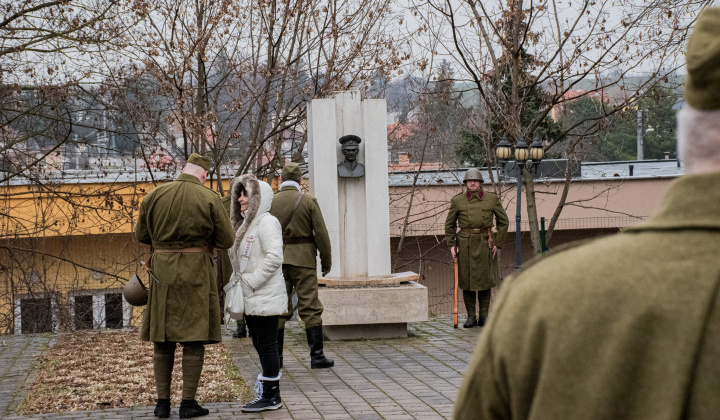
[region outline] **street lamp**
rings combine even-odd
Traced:
[[[537,136],[529,147],[525,142],[522,134],[514,150],[514,159],[516,163],[517,173],[517,181],[516,220],[515,262],[515,268],[517,269],[521,266],[523,259],[522,254],[521,231],[521,204],[522,178],[524,169],[527,163],[529,169],[532,165],[536,171],[544,155],[543,145]],[[501,161],[503,168],[504,168],[512,153],[512,146],[505,134],[502,139],[498,144],[495,151],[497,159]]]

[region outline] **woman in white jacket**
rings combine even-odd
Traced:
[[[269,213],[273,197],[273,191],[269,184],[258,180],[254,175],[246,174],[235,178],[231,184],[231,222],[236,234],[235,242],[229,253],[234,272],[230,282],[240,281],[244,299],[245,317],[255,348],[259,355],[262,371],[257,380],[255,389],[257,393],[256,399],[242,407],[242,412],[254,412],[278,409],[282,407],[279,388],[280,368],[277,339],[278,317],[287,311],[287,295],[281,267],[283,259],[283,242],[280,222]]]

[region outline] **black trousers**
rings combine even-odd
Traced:
[[[246,324],[250,332],[253,344],[258,354],[262,368],[263,376],[267,378],[275,378],[279,375],[280,365],[278,350],[277,334],[278,328],[278,320],[279,316],[265,316],[245,315]]]

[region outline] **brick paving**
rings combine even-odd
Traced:
[[[242,402],[211,403],[203,405],[212,412],[203,419],[360,419],[437,419],[450,418],[458,388],[481,329],[453,329],[450,317],[441,315],[426,322],[409,324],[409,338],[378,340],[336,341],[325,343],[325,354],[335,360],[335,368],[311,370],[309,364],[309,353],[302,324],[295,322],[289,323],[286,331],[283,375],[281,381],[281,390],[284,407],[278,411],[255,414],[240,413]],[[7,420],[32,418],[73,419],[154,419],[153,407],[138,407],[121,409],[51,413],[29,417],[14,415],[15,410],[24,397],[34,377],[33,363],[41,352],[54,342],[52,334],[31,336],[4,336],[0,348],[0,417]],[[224,335],[224,342],[247,383],[251,389],[260,370],[259,361],[249,338],[234,339]],[[173,407],[171,418],[178,419],[177,407]]]
[[[37,359],[55,340],[55,336],[48,334],[35,334],[33,335],[12,335],[0,336],[0,418],[6,418],[15,411],[24,398],[36,375],[34,367]]]

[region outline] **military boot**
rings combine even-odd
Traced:
[[[284,334],[284,328],[282,329],[278,329],[277,336],[278,349],[279,357],[279,365],[281,369],[283,366],[283,356]]]
[[[247,329],[245,324],[243,323],[238,323],[236,331],[233,333],[232,337],[235,338],[242,338],[247,337]]]
[[[477,325],[477,321],[475,316],[468,316],[467,320],[466,321],[463,325],[464,328],[471,328]]]
[[[204,416],[209,414],[209,410],[202,407],[194,400],[182,400],[179,410],[179,417],[182,419]]]
[[[280,395],[279,382],[281,375],[280,373],[277,378],[266,378],[259,374],[255,386],[256,398],[241,408],[241,412],[256,412],[276,410],[283,406]]]
[[[484,326],[487,322],[488,316],[484,315],[481,315],[478,320],[476,325],[481,327]]]
[[[310,348],[311,362],[311,369],[330,368],[334,366],[334,361],[324,356],[323,345],[322,326],[316,326],[306,329],[307,340]]]
[[[171,409],[170,399],[157,399],[156,408],[155,406],[154,414],[156,417],[163,418],[169,418]]]

